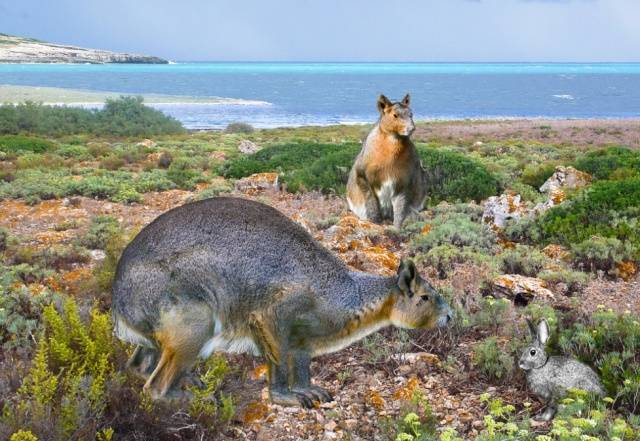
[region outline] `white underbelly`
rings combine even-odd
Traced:
[[[207,359],[213,352],[240,353],[247,353],[255,355],[260,355],[260,352],[257,346],[251,337],[245,336],[237,336],[223,330],[219,320],[215,320],[214,335],[204,344],[199,353],[199,357]]]
[[[385,181],[376,192],[380,206],[381,211],[384,217],[390,217],[393,213],[393,206],[394,184],[392,181]]]

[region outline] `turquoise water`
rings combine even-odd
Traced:
[[[189,128],[220,128],[233,121],[245,121],[259,127],[370,122],[376,118],[375,98],[382,92],[395,100],[410,91],[415,116],[419,119],[529,117],[574,118],[623,118],[640,117],[640,63],[179,63],[166,65],[0,65],[0,84],[59,87],[136,94],[160,94],[203,97],[223,97],[266,102],[248,105],[234,104],[196,104],[178,103],[153,105],[179,119]]]

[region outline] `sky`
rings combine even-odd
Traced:
[[[154,55],[178,61],[473,61],[640,61],[640,0],[172,0],[0,0],[0,32],[79,46]]]

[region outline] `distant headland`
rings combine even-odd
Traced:
[[[0,33],[0,63],[87,63],[94,64],[117,63],[148,64],[168,64],[167,60],[153,56],[113,52],[104,50],[90,49],[73,46],[54,44],[34,39],[15,36]]]

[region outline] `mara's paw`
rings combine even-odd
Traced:
[[[306,408],[315,408],[315,402],[321,403],[334,400],[329,392],[319,387],[312,386],[308,388],[294,388],[289,391],[270,391],[271,401],[275,404],[286,406],[300,406]]]

